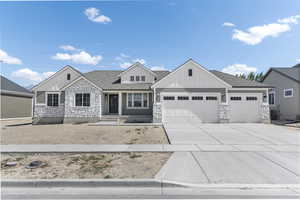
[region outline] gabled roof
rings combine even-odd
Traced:
[[[31,90],[34,90],[40,86],[44,84],[48,81],[50,80],[58,74],[62,72],[67,69],[70,69],[76,72],[81,75],[83,75],[82,73],[71,66],[69,65],[64,66],[62,69],[61,69],[46,79],[42,81],[33,87],[32,88]]]
[[[149,90],[152,84],[153,83],[130,83],[126,84],[122,83],[122,85],[119,75],[124,71],[118,70],[99,70],[95,71],[92,71],[84,74],[85,77],[100,87],[105,90]],[[153,74],[154,72],[157,80],[155,81],[158,81],[171,72],[167,71],[152,71]]]
[[[146,67],[142,64],[140,62],[136,62],[133,64],[124,71],[123,71],[117,76],[121,76],[129,71],[133,68],[136,67],[140,67],[152,74],[153,76],[157,76],[156,75],[153,71]]]
[[[275,71],[283,76],[284,76],[299,83],[300,83],[300,64],[294,66],[289,68],[285,67],[277,68],[270,68],[264,77],[263,80],[264,81],[266,77],[270,74],[271,71]]]
[[[211,74],[212,73],[224,81],[232,86],[232,87],[237,88],[270,88],[272,87],[258,82],[256,81],[252,81],[240,78],[233,75],[229,74],[214,70],[210,70]]]
[[[23,87],[8,79],[3,76],[0,76],[1,78],[1,93],[12,94],[17,94],[21,95],[32,96],[33,94],[33,93]]]

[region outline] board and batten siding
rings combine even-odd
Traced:
[[[9,95],[1,94],[1,109],[0,111],[1,115],[1,119],[12,118],[32,117],[32,97],[25,97],[21,96]]]
[[[154,83],[155,79],[155,76],[151,73],[142,67],[138,65],[134,67],[123,73],[121,77],[121,83]],[[130,81],[130,76],[135,76],[133,77],[140,76],[140,81]],[[141,76],[145,76],[145,82],[143,81],[141,81]]]

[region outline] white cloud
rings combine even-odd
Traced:
[[[251,72],[257,72],[257,68],[248,66],[245,64],[232,64],[234,65],[230,65],[222,69],[222,72],[227,73],[234,75],[245,74],[249,74]]]
[[[100,11],[96,8],[90,7],[92,8],[87,8],[84,12],[84,13],[88,18],[90,20],[94,22],[101,23],[105,24],[108,23],[112,21],[109,17],[102,15],[100,15]]]
[[[124,58],[129,58],[130,56],[126,54],[122,53],[119,55]]]
[[[293,24],[298,24],[298,20],[300,19],[300,15],[294,15],[296,16],[291,16],[286,18],[278,19],[279,24],[280,23]]]
[[[18,78],[31,81],[33,83],[37,83],[47,78],[55,73],[56,72],[47,72],[39,73],[28,68],[25,68],[12,72],[12,77]]]
[[[80,51],[79,53],[70,54],[66,53],[56,53],[56,55],[52,57],[52,59],[59,60],[69,60],[75,63],[80,64],[96,65],[102,60],[102,56],[100,55],[92,56],[88,53],[84,51]]]
[[[271,24],[266,24],[268,25],[250,27],[246,32],[241,30],[235,29],[232,38],[233,39],[239,40],[249,45],[255,45],[261,43],[264,38],[269,37],[276,37],[280,35],[281,33],[285,32],[290,31],[290,26],[286,24],[283,24],[273,23]]]
[[[61,45],[60,48],[67,51],[75,51],[80,50],[71,45]]]
[[[123,62],[125,63],[121,63],[120,66],[120,67],[125,69],[131,66],[133,63],[129,62]]]
[[[0,63],[3,62],[1,63],[10,64],[14,64],[18,65],[22,64],[22,61],[19,59],[15,57],[9,56],[4,50],[0,49]]]
[[[235,24],[228,22],[224,22],[222,26],[233,27],[235,27]]]
[[[165,67],[161,66],[154,66],[150,68],[152,69],[150,70],[157,71],[166,71],[167,69]]]
[[[136,58],[138,59],[134,59],[133,62],[138,62],[142,64],[145,64],[147,62],[143,59]]]
[[[300,58],[295,60],[298,62],[300,62]]]

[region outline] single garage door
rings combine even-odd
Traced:
[[[246,123],[257,122],[261,122],[260,115],[262,100],[262,94],[256,93],[249,93],[245,94],[235,93],[229,93],[230,114],[230,122],[237,122]]]
[[[182,123],[192,121],[201,123],[218,122],[218,107],[220,99],[220,93],[177,93],[167,92],[161,94],[162,110],[162,121],[165,123]]]

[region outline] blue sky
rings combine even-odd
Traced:
[[[214,69],[231,73],[246,73],[250,71],[264,72],[270,67],[290,67],[300,62],[300,0],[223,0],[199,0],[177,1],[150,0],[148,1],[122,1],[64,2],[0,2],[0,48],[1,74],[24,86],[37,83],[66,65],[71,65],[83,72],[105,69],[124,69],[136,61],[140,61],[150,68],[171,70],[185,62],[188,58],[192,58],[208,69]]]

